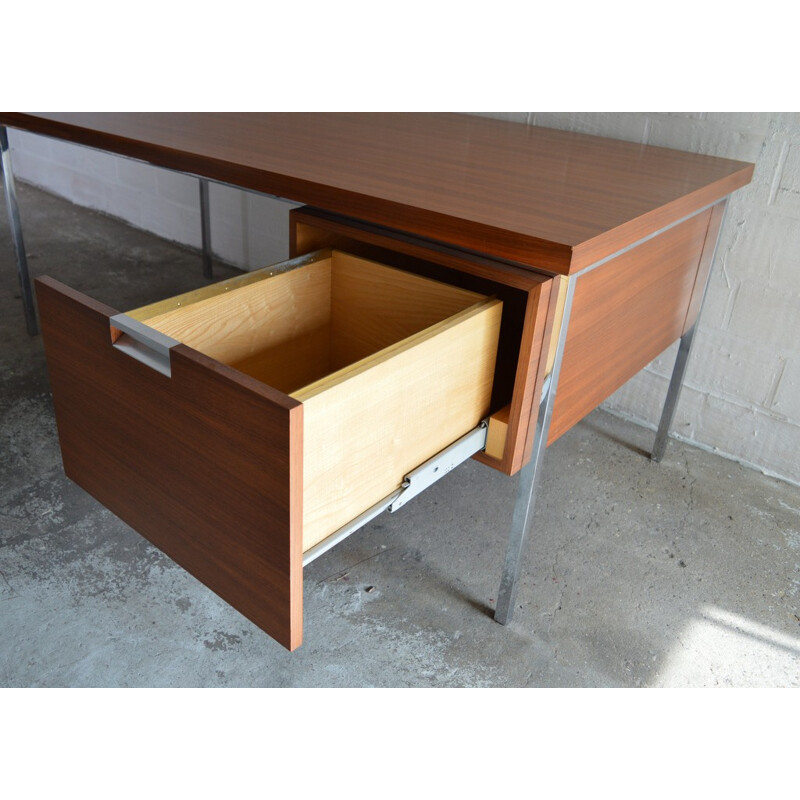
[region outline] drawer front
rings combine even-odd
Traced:
[[[65,473],[91,495],[289,650],[302,644],[302,404],[181,344],[170,351],[171,377],[165,376],[112,346],[109,318],[118,312],[47,278],[37,280],[37,296]]]

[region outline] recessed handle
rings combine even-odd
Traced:
[[[124,353],[166,376],[171,378],[170,349],[180,342],[124,314],[118,314],[109,318],[112,340],[112,346]]]

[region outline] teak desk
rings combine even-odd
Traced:
[[[0,114],[0,127],[5,186],[28,329],[38,331],[5,132],[9,126],[126,156],[199,177],[205,272],[209,278],[208,180],[307,204],[291,213],[291,261],[126,313],[100,304],[47,277],[37,281],[37,296],[65,471],[76,482],[287,648],[302,644],[302,566],[386,508],[393,511],[462,461],[473,456],[508,475],[521,474],[495,617],[501,624],[511,619],[518,571],[545,449],[677,339],[681,342],[652,456],[661,459],[673,417],[728,195],[750,182],[752,164],[463,115],[424,114]]]

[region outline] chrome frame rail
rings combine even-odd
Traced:
[[[673,422],[684,379],[693,342],[697,323],[692,326],[681,338],[666,397],[655,438],[651,455],[651,461],[660,462],[664,456],[669,437],[669,432]]]
[[[199,178],[199,193],[201,225],[202,256],[203,276],[208,279],[213,279],[213,254],[211,240],[210,207],[209,192],[209,183],[207,179]]]
[[[0,147],[4,187],[8,214],[12,238],[17,264],[18,275],[28,335],[35,336],[38,332],[38,326],[31,282],[29,273],[15,186],[7,130],[4,126],[0,126]]]

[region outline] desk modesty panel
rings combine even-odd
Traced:
[[[494,619],[510,621],[524,540],[531,519],[544,450],[678,338],[681,344],[654,451],[656,461],[663,452],[682,381],[728,195],[751,180],[752,164],[461,115],[425,114],[0,114],[1,123],[307,204],[290,212],[290,261],[121,314],[47,277],[37,281],[37,294],[65,471],[75,481],[288,649],[301,645],[303,566],[383,511],[394,511],[470,456],[520,481]]]

